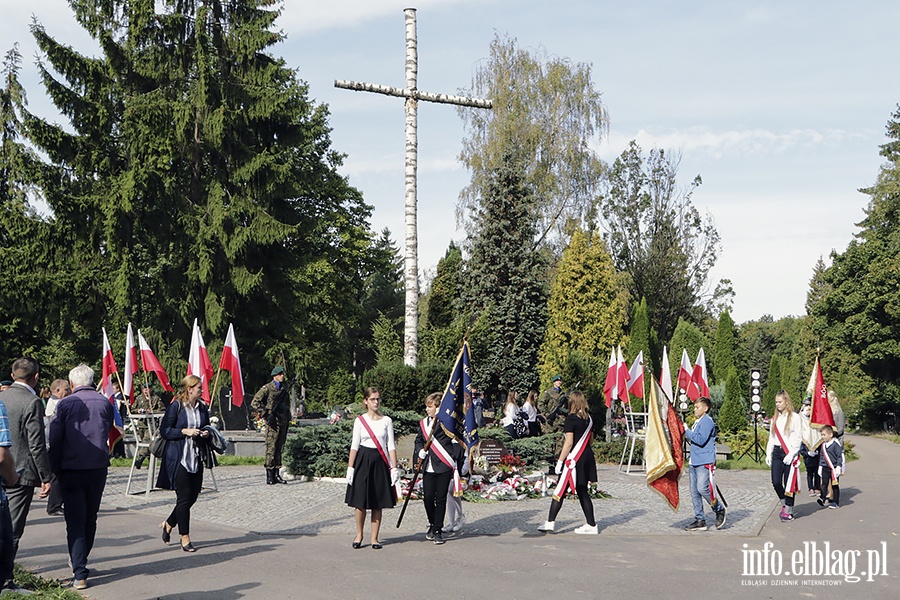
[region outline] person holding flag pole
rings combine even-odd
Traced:
[[[596,461],[590,444],[592,434],[593,422],[590,416],[588,404],[583,393],[577,390],[570,392],[568,398],[569,410],[564,426],[564,440],[555,471],[560,474],[556,487],[553,493],[548,519],[538,530],[547,533],[555,532],[555,522],[561,508],[566,492],[572,488],[577,495],[586,521],[584,525],[575,529],[575,534],[598,534],[598,529],[594,515],[593,505],[588,490],[588,483],[597,481]]]

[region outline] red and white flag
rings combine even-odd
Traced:
[[[134,404],[134,374],[138,372],[137,354],[135,344],[131,323],[129,323],[127,327],[125,350],[124,381],[124,388],[122,391],[126,397],[129,405]]]
[[[242,380],[242,374],[238,348],[235,337],[233,327],[230,323],[223,349],[219,367],[230,372],[232,380],[232,402],[234,406],[239,407],[243,406],[244,396],[244,390]]]
[[[604,394],[606,401],[606,407],[611,408],[612,399],[618,397],[617,380],[617,365],[615,349],[612,349],[607,374],[604,386]]]
[[[692,380],[694,384],[698,387],[699,392],[702,397],[709,397],[708,374],[706,364],[704,349],[701,347],[698,353],[697,359],[693,369]]]
[[[166,391],[173,392],[173,388],[164,369],[140,331],[138,329],[138,339],[143,370],[146,373],[154,373],[162,386]]]
[[[666,345],[664,347],[662,357],[662,366],[659,381],[660,387],[670,403],[674,404],[674,396],[669,362]]]
[[[829,425],[835,428],[835,423],[832,409],[828,401],[828,394],[818,357],[817,356],[810,381],[810,383],[813,387],[811,397],[811,407],[810,422],[813,427],[819,428],[823,425]]]
[[[616,381],[618,396],[623,403],[629,403],[628,388],[628,375],[629,373],[627,363],[626,364],[620,345],[617,349],[617,370]]]
[[[100,391],[105,397],[110,398],[114,395],[113,382],[113,373],[117,373],[117,367],[113,355],[105,328],[102,328],[103,334],[103,345],[102,368]]]
[[[691,401],[696,401],[700,396],[700,392],[698,386],[693,382],[692,378],[693,372],[686,349],[683,349],[683,354],[677,378],[679,388],[683,389]]]
[[[635,359],[629,371],[627,384],[628,390],[631,394],[639,398],[644,398],[644,373],[643,354],[641,350]]]
[[[202,385],[202,397],[207,404],[210,404],[210,398],[209,383],[213,376],[214,372],[204,343],[198,325],[197,319],[195,319],[193,327],[191,343],[188,360],[188,365],[187,374],[192,374],[197,376],[201,379]]]

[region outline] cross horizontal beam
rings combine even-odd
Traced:
[[[427,92],[383,85],[345,80],[335,80],[334,87],[358,91],[364,91],[399,97],[412,98],[431,102],[490,109],[493,105],[490,100]]]

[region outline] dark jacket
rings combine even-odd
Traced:
[[[437,428],[433,437],[437,440],[450,456],[452,461],[456,463],[457,468],[461,468],[465,457],[465,452],[459,444],[454,444],[438,422]],[[426,458],[423,463],[422,472],[426,472],[430,460],[433,473],[443,473],[453,470],[448,466],[438,457],[433,445],[429,449]],[[417,426],[417,432],[414,447],[415,456],[413,458],[414,462],[417,462],[420,450],[424,449],[427,439],[422,431],[421,422]]]
[[[290,414],[290,399],[288,393],[288,386],[286,382],[281,383],[280,388],[276,386],[276,382],[273,379],[263,386],[254,396],[251,402],[251,406],[256,410],[264,414],[273,413]]]
[[[168,406],[160,424],[160,435],[168,440],[163,458],[156,485],[160,488],[167,489],[174,489],[175,474],[182,458],[185,436],[180,432],[188,426],[186,412],[176,398]],[[197,401],[200,412],[200,421],[199,428],[209,425],[209,409],[202,401]],[[198,437],[195,441],[199,451],[205,445],[204,440]],[[202,463],[203,454],[201,450],[200,455]]]
[[[54,472],[58,473],[62,470],[81,470],[105,468],[109,467],[109,434],[114,422],[113,412],[115,409],[109,400],[89,386],[83,386],[76,389],[73,394],[64,398],[57,404],[56,415],[50,423],[49,430],[49,456],[50,464]]]
[[[20,484],[26,486],[39,486],[44,482],[49,482],[52,475],[48,458],[43,420],[44,409],[42,400],[25,384],[17,382],[0,394],[0,399],[7,407],[10,435],[12,443],[11,450],[17,469],[24,469],[21,475]]]

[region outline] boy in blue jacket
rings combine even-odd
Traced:
[[[703,504],[703,497],[708,501],[716,515],[715,525],[718,530],[726,523],[726,510],[724,504],[716,495],[716,488],[714,479],[716,454],[715,450],[716,432],[715,424],[709,414],[711,403],[708,397],[701,397],[694,404],[695,421],[692,428],[685,428],[685,438],[690,441],[690,488],[692,503],[696,519],[684,529],[688,531],[706,531],[707,527]]]

